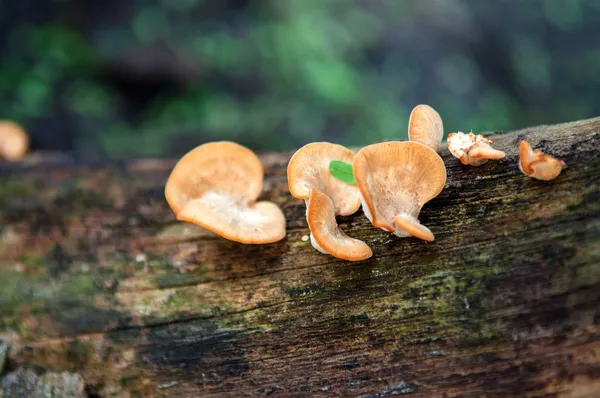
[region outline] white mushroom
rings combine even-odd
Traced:
[[[493,141],[485,138],[484,136],[480,134],[476,135],[471,132],[467,134],[460,132],[456,133],[450,133],[447,138],[447,142],[448,148],[452,155],[459,159],[465,165],[479,166],[485,163],[489,160],[497,160],[504,157],[505,153],[491,147]]]

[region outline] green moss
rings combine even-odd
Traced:
[[[173,266],[169,265],[165,265],[163,270],[159,271],[159,275],[154,278],[154,283],[157,288],[161,289],[187,285],[194,281],[198,280],[203,275],[207,273],[207,268],[201,266],[193,271],[194,272],[182,273],[176,272]]]
[[[94,356],[95,350],[92,344],[85,343],[77,339],[75,339],[68,344],[66,354],[65,356],[68,362],[72,364],[72,368],[75,370],[84,366],[89,363],[92,357]]]
[[[105,322],[110,316],[117,315],[105,313],[106,309],[99,308],[95,301],[100,296],[107,293],[103,284],[94,274],[79,274],[66,278],[49,273],[47,264],[42,257],[32,256],[24,256],[21,263],[25,265],[25,271],[18,270],[0,266],[0,300],[3,304],[0,308],[0,329],[7,328],[13,328],[25,335],[31,333],[22,325],[29,325],[27,315],[37,318],[50,315],[53,319],[56,330],[45,329],[44,333],[50,335],[60,329],[85,327],[80,316],[83,312],[91,314],[88,321],[92,325],[94,318],[99,322]],[[33,333],[42,332],[36,329]]]
[[[178,290],[171,293],[162,302],[162,308],[169,310],[177,310],[185,308],[188,308],[194,304],[198,297],[187,290],[183,289],[182,290]]]
[[[15,178],[4,178],[0,180],[0,200],[11,198],[21,197],[26,196],[34,196],[36,192],[35,188],[31,184],[24,180]]]
[[[484,322],[479,322],[477,327],[470,330],[466,333],[462,334],[458,341],[456,342],[456,346],[460,348],[464,348],[478,346],[482,345],[491,341],[503,338],[505,331],[504,326],[499,323],[492,324]]]
[[[353,324],[360,324],[367,323],[369,320],[369,316],[366,314],[360,314],[358,315],[353,315],[351,316],[346,319],[348,323]]]

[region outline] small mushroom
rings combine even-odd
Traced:
[[[418,216],[423,205],[438,195],[444,187],[446,180],[446,169],[443,161],[437,153],[426,145],[415,142],[384,142],[363,147],[356,155],[354,161],[354,168],[355,178],[361,194],[361,201],[365,214],[375,227],[391,232],[400,237],[413,236],[426,241],[434,241],[434,234],[419,222]]]
[[[555,178],[560,174],[562,169],[567,164],[563,161],[557,159],[551,155],[545,154],[538,150],[533,150],[529,143],[524,140],[520,142],[519,155],[519,169],[526,175],[535,179],[547,181]]]
[[[336,215],[352,215],[360,208],[360,200],[358,188],[354,185],[349,184],[334,177],[329,170],[329,165],[332,160],[342,161],[351,164],[355,156],[352,151],[341,145],[325,142],[317,142],[308,144],[298,150],[290,159],[287,170],[289,190],[293,197],[300,199],[308,200],[311,188],[316,188],[327,196],[333,201]]]
[[[10,162],[15,162],[21,160],[27,152],[29,148],[29,137],[23,128],[17,123],[10,121],[0,121],[0,159]]]
[[[326,195],[317,189],[314,188],[310,190],[309,198],[307,202],[307,220],[311,233],[310,237],[312,246],[322,253],[331,255],[337,258],[349,261],[359,261],[367,259],[371,257],[373,253],[370,247],[362,241],[348,237],[338,226],[335,217],[335,213],[333,201]]]
[[[492,148],[493,141],[485,138],[482,134],[475,135],[471,132],[467,134],[460,132],[456,133],[450,133],[447,138],[447,143],[449,151],[465,165],[479,166],[485,163],[489,160],[497,160],[502,158],[506,155],[504,152]]]
[[[263,186],[263,169],[259,158],[249,149],[233,142],[222,141],[203,144],[190,151],[179,160],[172,171],[165,186],[165,194],[167,201],[179,220],[199,225],[218,234],[226,239],[247,244],[262,244],[275,242],[285,238],[286,222],[281,210],[276,204],[266,201],[255,202]]]
[[[443,122],[438,112],[428,105],[421,104],[416,106],[412,111],[409,119],[408,134],[409,140],[421,143],[436,151],[442,141],[443,135]]]

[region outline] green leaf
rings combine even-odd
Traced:
[[[336,178],[345,182],[349,184],[355,185],[356,183],[353,173],[352,165],[348,163],[342,161],[332,160],[329,165],[329,170],[332,175]]]

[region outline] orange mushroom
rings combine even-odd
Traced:
[[[336,215],[352,215],[360,208],[360,201],[359,192],[356,186],[337,179],[329,172],[329,165],[332,160],[342,161],[351,164],[355,155],[352,151],[341,145],[325,142],[317,142],[308,144],[298,150],[290,159],[287,170],[289,190],[292,196],[299,199],[308,200],[311,188],[316,188],[325,194],[333,201]]]
[[[354,175],[361,194],[361,200],[365,214],[374,226],[395,234],[400,237],[413,236],[426,241],[434,241],[434,234],[419,222],[418,216],[423,205],[438,195],[444,187],[446,180],[446,169],[442,159],[434,150],[423,144],[415,142],[384,142],[363,147],[356,155],[354,161]]]
[[[15,162],[21,160],[27,152],[29,148],[29,137],[23,128],[17,123],[10,121],[0,121],[0,159],[10,162]]]
[[[460,132],[456,133],[450,133],[447,138],[447,142],[448,148],[452,155],[460,159],[461,163],[465,165],[479,166],[485,163],[489,160],[497,160],[502,158],[506,155],[504,152],[492,148],[493,141],[485,138],[482,134],[475,135],[471,132],[467,134]]]
[[[309,143],[301,148],[292,156],[287,169],[289,188],[291,195],[299,199],[304,199],[307,206],[307,221],[311,232],[310,236],[311,244],[320,252],[330,254],[335,257],[351,261],[356,261],[370,257],[372,253],[371,249],[363,242],[349,237],[338,227],[335,219],[335,215],[350,215],[356,212],[360,206],[360,194],[357,186],[335,178],[331,173],[329,168],[330,162],[334,160],[352,163],[355,154],[343,146],[326,142]]]
[[[442,141],[443,135],[443,122],[438,112],[428,105],[421,104],[416,106],[412,111],[409,119],[408,132],[409,140],[421,143],[436,151]]]
[[[358,261],[367,259],[371,257],[373,253],[370,247],[362,241],[348,237],[339,227],[336,223],[334,205],[332,200],[326,195],[317,189],[313,188],[310,192],[307,204],[307,220],[311,233],[310,237],[312,246],[322,253],[331,255],[337,258],[349,261]]]
[[[519,153],[519,169],[526,175],[533,178],[546,181],[554,179],[560,174],[562,169],[567,164],[563,161],[557,159],[551,155],[545,154],[538,150],[533,150],[529,143],[523,140],[520,144]]]
[[[263,186],[263,169],[259,158],[249,149],[233,142],[223,141],[203,144],[190,151],[179,160],[172,171],[165,186],[165,194],[167,201],[179,220],[199,225],[218,234],[226,239],[247,244],[262,244],[275,242],[284,238],[286,231],[286,221],[281,209],[274,203],[266,201],[255,202]]]

